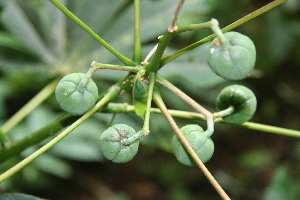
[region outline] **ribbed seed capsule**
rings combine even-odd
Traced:
[[[228,32],[224,34],[231,46],[227,49],[223,48],[218,38],[215,38],[212,42],[210,46],[210,51],[208,59],[208,63],[212,70],[218,75],[228,80],[240,80],[246,78],[250,73],[253,69],[255,64],[256,58],[256,50],[254,44],[250,38],[242,34],[235,32]]]
[[[139,141],[137,140],[128,145],[126,145],[122,144],[122,140],[125,139],[129,138],[134,135],[136,134],[135,130],[129,126],[125,124],[117,124],[113,126],[104,131],[100,137],[100,149],[103,155],[108,159],[116,163],[124,163],[130,161],[136,154],[138,150],[139,145]]]
[[[82,91],[78,88],[79,85],[82,80],[86,78],[86,75],[82,73],[71,73],[62,78],[58,84],[56,88],[55,93],[56,99],[62,109],[69,113],[73,115],[82,115],[95,105],[98,95],[98,89],[96,85],[90,77],[86,85]]]

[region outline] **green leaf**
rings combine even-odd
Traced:
[[[3,200],[42,200],[44,199],[40,198],[30,195],[22,194],[14,193],[10,193],[12,194],[0,194],[0,199]]]
[[[22,47],[21,43],[15,38],[10,34],[4,32],[0,32],[0,46],[5,47],[11,48],[15,50],[20,50]]]
[[[299,191],[300,183],[297,179],[294,179],[287,166],[280,166],[275,170],[271,184],[267,189],[263,197],[263,200],[281,200],[285,199],[290,200],[298,200],[300,197]]]
[[[134,81],[133,92],[133,102],[135,109],[136,114],[141,117],[143,118],[146,110],[148,93],[148,85],[145,84],[142,79],[145,72],[142,72],[142,74],[140,73],[137,74]]]
[[[28,50],[37,55],[45,62],[49,64],[53,62],[55,58],[52,52],[47,46],[36,29],[35,28],[32,23],[28,17],[24,12],[20,6],[15,0],[5,1],[4,9],[2,13],[1,18],[2,22],[9,31],[22,42],[22,44],[26,46]]]

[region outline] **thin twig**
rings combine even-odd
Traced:
[[[170,26],[168,28],[168,32],[172,32],[171,33],[175,31],[177,28],[176,23],[182,7],[184,3],[185,0],[179,0],[177,7],[175,11],[174,17],[172,22]]]
[[[226,200],[230,200],[229,196],[226,193],[223,189],[215,179],[206,167],[192,148],[182,133],[174,120],[168,111],[158,91],[156,90],[153,95],[154,102],[155,102],[169,123],[174,131],[180,139],[183,144],[200,169],[204,174],[222,198],[222,199]]]
[[[158,44],[156,44],[148,54],[144,60],[141,64],[145,64],[148,63],[149,60],[155,52],[158,46]]]

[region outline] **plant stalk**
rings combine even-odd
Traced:
[[[183,144],[186,149],[194,160],[200,169],[204,174],[215,189],[224,200],[230,200],[229,196],[226,193],[223,189],[218,183],[206,167],[192,148],[182,133],[174,120],[168,111],[158,91],[159,90],[155,90],[153,97],[154,101],[161,111],[171,126],[174,131],[177,135]]]
[[[140,0],[134,0],[134,41],[133,58],[133,62],[134,60],[137,64],[141,63],[142,59],[142,50],[141,45],[140,28]]]

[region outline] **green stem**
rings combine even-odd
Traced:
[[[182,26],[177,27],[176,33],[179,33],[188,31],[192,31],[200,29],[205,29],[212,28],[213,24],[211,21],[208,22],[196,24],[193,24]]]
[[[152,72],[149,75],[149,83],[148,94],[146,108],[144,123],[142,130],[144,132],[148,132],[150,128],[149,129],[150,123],[150,112],[152,100],[153,93],[156,80],[156,73]]]
[[[93,63],[92,61],[92,65],[94,68],[94,70],[101,69],[106,69],[119,70],[135,72],[136,73],[140,71],[141,70],[142,70],[144,69],[140,67],[126,66],[115,65],[107,64],[98,63],[94,61]]]
[[[295,130],[273,126],[262,124],[251,122],[246,122],[240,125],[232,124],[229,125],[231,125],[238,126],[253,130],[270,133],[275,134],[277,134],[285,136],[296,137],[300,138],[300,132],[299,130]],[[114,113],[121,113],[119,112],[127,113],[134,112],[134,106],[132,105],[117,103],[110,103],[104,108],[103,112]],[[182,111],[178,110],[168,110],[169,113],[174,117],[199,120],[206,120],[206,118],[201,114],[193,112]],[[152,108],[151,107],[150,112],[154,114],[161,114],[160,110],[156,108]],[[215,121],[217,122],[215,123],[227,123],[220,119],[219,119]],[[218,116],[216,112],[213,116]]]
[[[90,35],[104,47],[108,50],[114,55],[121,61],[126,65],[131,66],[135,66],[135,62],[129,59],[124,56],[119,52],[111,46],[106,42],[92,30],[83,22],[77,17],[69,10],[62,4],[57,0],[50,0],[54,6],[55,6],[59,9],[67,16],[71,19],[77,24]]]
[[[158,74],[157,73],[158,82],[160,83],[170,90],[174,93],[191,106],[196,110],[204,115],[207,120],[207,129],[204,134],[209,137],[213,134],[214,130],[214,124],[213,117],[212,113],[207,110],[187,95],[172,84],[164,78]]]
[[[231,46],[231,45],[226,37],[225,37],[218,24],[219,24],[217,20],[216,19],[212,19],[212,24],[213,24],[211,28],[214,33],[218,38],[220,43],[221,43],[222,47],[224,50],[228,50]],[[217,44],[216,46],[218,46]]]
[[[213,114],[214,118],[217,118],[226,116],[232,114],[234,111],[234,107],[232,106],[228,107],[227,109],[217,112]]]
[[[4,134],[5,134],[18,124],[21,121],[38,106],[50,96],[54,91],[57,84],[59,80],[57,79],[50,83],[44,88],[34,97],[16,113],[4,124],[2,126],[0,129],[0,131]]]
[[[166,32],[164,35],[159,37],[159,42],[156,50],[150,63],[144,66],[147,71],[150,72],[157,72],[159,68],[159,63],[166,48],[172,38],[174,33],[172,32]]]
[[[148,135],[150,132],[150,116],[151,112],[150,112],[152,100],[153,93],[156,80],[156,73],[152,72],[149,75],[149,80],[148,95],[147,99],[145,115],[144,120],[144,124],[142,130],[138,132],[134,135],[127,139],[122,140],[122,144],[127,145],[131,144],[134,141],[140,138],[140,137]]]
[[[224,33],[233,29],[262,14],[274,8],[287,1],[288,0],[276,0],[266,5],[247,15],[231,24],[222,29],[222,30]],[[184,54],[201,45],[215,38],[216,36],[217,35],[213,34],[201,40],[182,49],[170,55],[166,56],[162,58],[159,65],[161,67],[173,60]]]
[[[87,84],[89,80],[95,71],[94,67],[91,67],[85,75],[85,76],[80,82],[78,85],[78,91],[82,92],[85,91],[86,87]]]
[[[200,169],[204,174],[222,198],[223,199],[230,200],[229,196],[228,196],[212,175],[206,167],[192,148],[187,140],[181,132],[179,128],[174,120],[168,111],[158,91],[159,90],[155,90],[153,97],[154,101],[161,111],[169,123],[176,134],[177,135],[184,146],[189,153]]]
[[[300,131],[296,130],[295,130],[284,128],[273,126],[262,124],[251,122],[246,122],[240,125],[236,125],[238,126],[246,128],[253,130],[255,130],[265,132],[282,135],[284,136],[299,137],[300,139]]]
[[[133,57],[133,61],[135,61],[137,63],[141,63],[142,59],[141,39],[140,36],[140,0],[134,0],[134,44]]]

